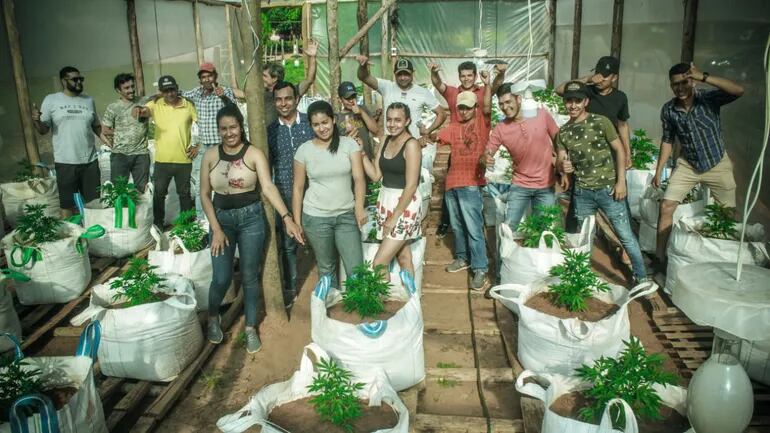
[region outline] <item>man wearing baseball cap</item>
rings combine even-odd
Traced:
[[[161,93],[162,97],[149,101],[139,112],[140,117],[152,117],[156,125],[155,134],[155,155],[153,207],[154,221],[155,225],[162,228],[165,217],[165,202],[170,182],[174,180],[180,203],[180,211],[184,212],[195,207],[191,193],[190,183],[192,168],[192,160],[198,155],[198,144],[191,143],[191,133],[192,123],[197,121],[197,112],[193,103],[179,95],[177,81],[171,75],[164,75],[158,81],[158,87]]]
[[[366,155],[372,160],[374,160],[374,150],[371,141],[370,133],[377,137],[381,131],[379,127],[365,106],[359,106],[357,102],[357,92],[353,83],[348,81],[340,83],[338,90],[338,95],[340,99],[342,108],[340,112],[336,114],[336,121],[340,134],[350,137],[357,141]]]
[[[461,91],[456,98],[455,105],[458,115],[458,122],[452,122],[438,133],[438,143],[451,146],[451,155],[452,163],[449,167],[445,183],[446,191],[444,195],[450,222],[454,235],[454,261],[446,267],[446,272],[458,272],[471,267],[472,275],[470,287],[474,290],[484,290],[486,283],[486,274],[488,269],[482,209],[482,197],[480,187],[486,184],[484,176],[485,167],[481,163],[489,134],[489,124],[483,116],[479,116],[477,109],[478,102],[476,94],[472,91]]]
[[[401,58],[396,61],[394,67],[394,74],[397,81],[392,81],[373,77],[368,69],[368,57],[360,55],[356,57],[359,65],[357,76],[363,82],[370,87],[377,90],[383,97],[383,107],[387,108],[392,102],[401,102],[409,106],[411,117],[409,128],[411,135],[419,139],[422,146],[428,145],[430,133],[439,128],[443,123],[446,117],[445,112],[433,94],[427,89],[413,83],[414,67],[411,61],[406,58]],[[421,127],[421,115],[426,110],[433,111],[436,115],[435,120],[428,126]]]
[[[635,284],[648,280],[644,260],[637,240],[632,231],[626,204],[625,151],[615,128],[607,117],[587,111],[591,93],[586,84],[578,80],[567,82],[563,90],[564,102],[570,118],[569,122],[563,125],[556,138],[558,167],[563,175],[574,174],[575,182],[573,198],[578,226],[582,225],[583,220],[595,214],[599,208],[604,212],[630,258]]]

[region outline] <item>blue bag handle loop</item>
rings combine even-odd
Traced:
[[[13,335],[9,333],[2,333],[2,336],[7,337],[12,343],[14,347],[14,356],[15,360],[20,360],[24,358],[24,356],[20,346],[20,343],[16,336]]]
[[[331,274],[326,274],[321,277],[314,290],[314,294],[318,299],[325,300],[330,288],[331,288],[332,278]]]
[[[80,336],[75,356],[87,356],[91,357],[93,361],[96,361],[101,337],[101,326],[99,320],[93,320],[86,326]]]
[[[373,322],[365,323],[357,325],[356,326],[364,335],[370,338],[378,338],[386,331],[387,327],[387,320],[379,320]]]
[[[415,295],[417,292],[416,284],[413,275],[409,271],[405,270],[400,270],[400,277],[402,282],[410,295]]]
[[[29,418],[24,410],[20,410],[26,408],[39,411],[41,433],[60,433],[58,414],[51,400],[43,394],[30,394],[19,398],[13,404],[10,409],[9,417],[12,433],[29,433]]]

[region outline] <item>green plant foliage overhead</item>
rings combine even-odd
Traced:
[[[590,253],[578,252],[573,250],[563,249],[565,259],[562,264],[552,267],[549,272],[551,276],[559,277],[559,282],[549,286],[549,292],[555,295],[555,304],[566,308],[570,311],[576,312],[585,311],[587,307],[586,301],[593,296],[594,291],[610,291],[609,285],[598,277],[591,269]]]
[[[15,240],[22,245],[27,246],[36,246],[46,242],[57,241],[60,237],[59,230],[63,222],[55,217],[45,215],[47,204],[25,205],[24,214],[19,217],[16,232]]]
[[[562,97],[555,93],[554,89],[550,87],[542,90],[534,91],[533,94],[533,98],[538,102],[540,102],[549,107],[550,110],[558,113],[559,114],[566,115],[567,113]]]
[[[16,359],[15,357],[6,355],[0,359],[0,410],[7,414],[13,404],[18,398],[43,391],[43,384],[41,378],[41,372],[39,369],[25,368],[26,362],[24,359]]]
[[[736,209],[733,207],[728,207],[718,203],[714,203],[706,206],[705,212],[706,216],[706,221],[700,231],[705,236],[718,239],[733,240],[737,239],[737,232],[736,228],[737,222],[734,217]]]
[[[351,372],[341,367],[333,360],[320,359],[315,365],[318,371],[307,391],[318,394],[309,400],[314,407],[316,412],[323,420],[328,421],[342,428],[347,432],[353,432],[353,422],[362,416],[361,402],[356,393],[364,388],[364,383],[353,383]]]
[[[179,238],[187,249],[191,252],[201,251],[207,246],[208,234],[197,219],[197,214],[195,209],[190,209],[179,214],[174,220],[171,235]]]
[[[353,274],[346,279],[345,284],[345,290],[342,294],[343,309],[347,312],[357,311],[361,318],[374,317],[385,311],[384,303],[390,294],[389,285],[385,278],[387,271],[386,266],[380,265],[371,270],[370,263],[366,262],[355,268]]]
[[[641,129],[635,130],[630,143],[632,165],[634,169],[643,170],[649,169],[650,165],[655,161],[659,152],[658,148],[647,135],[645,130]]]
[[[16,174],[14,178],[14,182],[24,182],[32,180],[44,178],[37,171],[35,166],[26,159],[21,160],[16,163],[19,167]]]
[[[598,423],[609,401],[616,398],[624,399],[632,408],[635,414],[640,418],[654,421],[661,419],[660,411],[661,399],[653,388],[653,384],[668,385],[675,385],[678,379],[676,375],[663,370],[664,357],[659,354],[647,354],[637,338],[631,337],[630,341],[624,341],[625,349],[615,358],[602,357],[595,361],[592,366],[583,365],[575,370],[577,377],[591,384],[591,388],[583,392],[592,404],[580,410],[579,417],[588,422]],[[625,418],[623,410],[616,404],[609,409],[614,429],[624,430],[625,426]]]
[[[553,246],[553,237],[557,239],[560,244],[564,244],[565,240],[565,234],[562,225],[562,211],[560,206],[556,205],[549,206],[537,205],[533,213],[525,218],[517,227],[516,231],[524,236],[523,243],[524,247],[538,248],[540,239],[544,231],[550,231],[555,235],[553,236],[547,235],[545,238],[546,243],[549,248]]]
[[[113,298],[114,301],[126,301],[129,307],[160,301],[158,290],[166,286],[162,283],[166,280],[155,273],[156,266],[151,266],[147,259],[132,258],[128,268],[122,276],[115,279],[110,283],[110,289],[117,291]]]
[[[122,197],[125,198],[129,198],[135,203],[139,197],[139,193],[132,182],[131,184],[126,177],[119,177],[113,182],[107,182],[103,185],[99,187],[100,197],[100,202],[109,207],[114,207],[117,200]],[[123,207],[128,207],[127,200],[123,200]]]

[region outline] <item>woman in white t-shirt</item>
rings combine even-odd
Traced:
[[[366,187],[361,152],[356,141],[351,138],[340,136],[332,107],[328,102],[318,101],[309,105],[307,115],[316,137],[304,143],[297,149],[294,158],[293,207],[295,222],[301,226],[315,254],[319,277],[330,274],[335,282],[334,274],[337,257],[341,257],[347,274],[352,276],[354,268],[363,263],[360,228],[367,220],[364,205]],[[305,192],[306,180],[309,188]]]

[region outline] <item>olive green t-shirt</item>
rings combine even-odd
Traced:
[[[577,187],[594,190],[614,186],[616,179],[616,170],[610,142],[618,138],[615,128],[609,119],[601,115],[589,113],[587,118],[579,122],[570,122],[562,126],[556,138],[556,144],[558,148],[567,151],[575,172]]]

